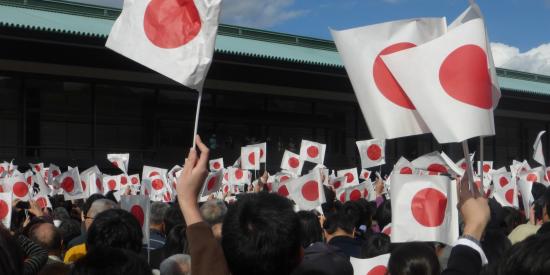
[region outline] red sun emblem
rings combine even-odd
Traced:
[[[376,144],[371,144],[367,149],[367,155],[370,160],[377,161],[381,158],[382,154],[382,151],[380,147]]]
[[[319,150],[317,146],[312,146],[314,145],[307,147],[307,155],[311,158],[317,158],[319,155]]]
[[[439,226],[443,223],[447,206],[447,197],[443,193],[438,190],[431,188],[425,188],[416,193],[413,198],[411,204],[411,208],[413,216],[418,223],[426,227],[435,227]]]

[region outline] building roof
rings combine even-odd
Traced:
[[[107,38],[112,25],[120,13],[120,9],[110,8],[57,0],[0,0],[0,27],[14,27],[56,33],[62,33],[80,36]],[[216,52],[223,53],[314,65],[336,67],[343,67],[341,60],[332,41],[241,27],[221,24],[219,28],[216,44]],[[550,77],[546,76],[503,69],[498,69],[499,83],[503,89],[522,93],[535,95],[550,96]]]

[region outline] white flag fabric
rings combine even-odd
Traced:
[[[48,172],[48,177],[47,184],[51,185],[55,187],[59,187],[60,182],[56,180],[57,177],[61,175],[61,171],[59,167],[53,164],[50,164]]]
[[[217,159],[213,159],[209,161],[209,165],[210,171],[214,172],[218,171],[223,170],[224,166],[223,158],[219,158]]]
[[[497,174],[493,176],[493,188],[494,186],[493,196],[498,203],[505,207],[510,207],[519,208],[519,205],[517,193],[517,188],[515,180],[513,180],[510,172],[503,173]]]
[[[167,1],[125,0],[122,12],[114,24],[106,43],[107,47],[174,80],[194,90],[201,91],[207,73],[213,58],[221,0]]]
[[[339,170],[337,172],[337,177],[346,177],[345,184],[346,187],[352,185],[357,185],[359,184],[359,180],[356,168],[349,168],[351,169],[347,169]]]
[[[286,185],[290,194],[290,196],[295,202],[298,206],[300,210],[304,210],[307,211],[320,208],[321,204],[325,202],[325,196],[321,181],[320,174],[318,171],[313,171],[313,172],[298,178],[289,181]]]
[[[396,81],[382,60],[379,56],[417,46],[440,36],[446,32],[446,23],[444,18],[422,18],[389,22],[340,31],[330,30],[352,84],[359,104],[370,132],[374,138],[388,139],[425,133],[429,133],[429,130],[405,92]]]
[[[300,159],[304,161],[307,161],[319,164],[323,164],[324,162],[325,155],[326,149],[326,144],[322,144],[320,143],[307,140],[303,140],[301,141],[300,152]]]
[[[49,208],[53,209],[52,205],[47,195],[40,194],[36,194],[38,195],[33,196],[32,200],[36,202],[40,208],[40,209]]]
[[[356,185],[354,186],[350,186],[345,188],[345,201],[356,201],[366,197],[364,196],[369,194],[367,189],[366,191],[365,185]]]
[[[375,166],[379,166],[385,164],[385,140],[375,139],[370,139],[372,140],[356,141],[356,143],[361,160],[362,168],[370,168]]]
[[[360,172],[359,178],[365,180],[370,181],[370,179],[371,171],[366,169],[362,169],[361,174]]]
[[[121,196],[120,205],[122,209],[127,211],[131,213],[138,221],[142,229],[143,235],[142,244],[149,244],[150,232],[149,228],[150,214],[150,199],[146,196]]]
[[[109,154],[108,153],[107,158],[113,165],[113,166],[119,169],[124,173],[126,174],[128,172],[129,160],[130,155],[129,153],[125,153],[123,154]]]
[[[241,147],[241,167],[242,169],[251,170],[259,170],[260,168],[260,148],[258,147]]]
[[[28,201],[30,198],[30,193],[29,186],[26,181],[26,180],[22,174],[19,175],[10,177],[9,176],[6,180],[5,192],[14,194],[13,195],[13,199],[18,199],[22,201]]]
[[[534,151],[533,155],[533,159],[543,166],[545,166],[545,162],[542,145],[541,139],[543,134],[546,132],[544,131],[542,131],[538,134],[533,146]]]
[[[384,254],[379,256],[371,258],[365,259],[361,259],[350,257],[350,261],[353,267],[354,275],[383,275],[388,274],[387,266],[390,258],[390,254]]]
[[[431,175],[436,175],[440,173],[450,173],[450,169],[449,165],[439,152],[435,151],[430,153],[423,155],[417,158],[411,162],[414,167],[428,172]]]
[[[285,150],[282,160],[280,168],[289,172],[297,176],[301,175],[304,162],[303,161],[300,157],[299,155],[287,150]]]
[[[267,144],[265,142],[263,143],[248,145],[248,147],[258,147],[259,149],[259,162],[262,163],[266,163],[267,148]]]
[[[477,163],[477,170],[479,174],[481,173],[481,169],[483,169],[483,171],[484,175],[488,174],[493,168],[493,161],[483,161],[483,167],[481,167],[481,163],[479,160]]]
[[[39,163],[35,164],[29,163],[29,165],[34,173],[41,174],[45,173],[44,172],[44,165],[43,163]]]
[[[64,200],[72,200],[85,198],[79,172],[78,167],[75,167],[63,173],[59,176],[60,186],[63,190]]]
[[[36,174],[32,176],[34,177],[32,188],[32,196],[41,195],[47,196],[51,193],[51,189],[46,183],[42,175],[40,174]]]
[[[149,178],[159,175],[163,175],[165,176],[168,172],[168,170],[167,169],[149,166],[144,165],[142,171],[142,179]]]
[[[346,179],[348,179],[344,176],[340,176],[342,177],[330,177],[329,184],[329,185],[333,187],[335,191],[337,191],[341,188],[345,188]]]
[[[399,160],[395,163],[393,171],[396,173],[401,174],[414,174],[415,170],[415,169],[412,163],[408,160],[402,156],[401,156]]]
[[[208,196],[220,190],[222,186],[223,171],[219,171],[217,172],[210,172],[204,182],[200,195],[200,197]]]
[[[391,239],[392,243],[416,241],[433,242],[439,242],[447,244],[451,244],[459,238],[458,212],[456,207],[458,200],[456,186],[448,177],[440,176],[426,176],[394,174],[391,178],[392,230]]]
[[[104,194],[108,193],[109,191],[120,190],[120,175],[110,176],[112,175],[103,175],[103,179],[102,177],[103,183],[103,190]]]
[[[473,19],[455,28],[444,35],[420,46],[383,56],[382,58],[400,85],[404,89],[421,116],[439,143],[461,142],[472,137],[483,136],[491,136],[495,134],[491,77],[489,70],[485,26],[482,19]]]
[[[539,182],[545,184],[543,180],[543,179],[545,172],[543,168],[541,167],[537,167],[535,168],[521,172],[520,170],[519,174],[518,174],[520,178],[526,182],[534,183],[535,182]]]
[[[12,194],[10,193],[1,193],[0,191],[0,220],[5,227],[5,228],[9,229],[11,224],[12,208]]]
[[[250,172],[239,168],[230,167],[227,169],[228,173],[229,183],[236,185],[243,185],[248,184],[250,183],[249,176]]]
[[[518,177],[517,180],[517,190],[521,193],[522,203],[524,209],[530,209],[531,203],[535,202],[534,201],[534,198],[532,194],[532,188],[533,184],[534,183],[525,181],[525,177]],[[531,220],[535,218],[531,216],[531,215],[530,211],[525,211],[527,218],[527,219]],[[512,172],[512,180],[516,182],[516,178]]]

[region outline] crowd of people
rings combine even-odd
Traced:
[[[530,210],[503,207],[495,201],[480,195],[475,184],[469,184],[467,176],[457,179],[461,227],[461,237],[452,245],[422,242],[392,243],[388,232],[382,232],[392,222],[391,201],[383,195],[383,182],[377,178],[375,202],[362,199],[344,202],[338,200],[334,191],[328,186],[323,186],[326,199],[321,211],[296,211],[292,201],[268,190],[265,180],[260,178],[257,186],[230,202],[213,198],[201,203],[198,198],[208,173],[209,148],[197,137],[197,149],[191,149],[176,184],[177,200],[173,203],[153,202],[150,209],[149,242],[144,245],[142,228],[135,216],[121,208],[113,192],[92,195],[85,200],[65,201],[62,196],[50,197],[52,208],[40,208],[36,202],[14,201],[10,228],[0,227],[0,274],[136,274],[231,274],[235,275],[254,274],[354,274],[353,259],[368,259],[390,254],[386,269],[381,274],[401,275],[410,274],[550,274],[550,190],[540,183],[534,183],[532,191],[535,202]]]

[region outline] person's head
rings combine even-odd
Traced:
[[[104,195],[99,193],[95,193],[95,194],[90,195],[82,205],[82,212],[81,210],[82,216],[82,220],[84,220],[84,218],[88,213],[93,203],[97,200],[101,199],[105,199],[105,197]]]
[[[353,237],[355,232],[355,223],[357,219],[352,217],[347,213],[343,211],[339,211],[337,212],[328,214],[325,216],[326,218],[323,224],[323,228],[325,239],[326,241],[330,241],[333,237],[340,236],[344,236]]]
[[[544,193],[543,197],[542,197],[544,201],[544,205],[542,219],[545,223],[550,221],[550,188],[547,188]]]
[[[177,254],[183,253],[187,253],[189,249],[186,234],[186,227],[182,224],[174,226],[171,231],[167,234],[164,249],[164,257],[166,257]]]
[[[117,275],[121,274],[142,275],[151,275],[152,271],[146,260],[136,253],[132,251],[123,249],[107,247],[99,247],[88,252],[84,257],[76,261],[70,273],[72,275],[94,275],[98,274],[105,275]]]
[[[511,242],[508,238],[506,233],[502,230],[487,230],[483,239],[481,242],[482,248],[489,262],[493,262],[501,258],[504,253],[512,246]]]
[[[62,220],[69,219],[71,218],[68,211],[64,208],[62,207],[58,207],[53,210],[53,219],[56,220]]]
[[[441,273],[440,264],[433,247],[425,243],[415,242],[405,243],[397,245],[395,249],[392,252],[388,264],[388,272],[392,275],[437,275]]]
[[[165,232],[169,233],[172,229],[174,227],[177,225],[182,224],[186,228],[186,224],[182,213],[178,204],[176,203],[177,204],[172,204],[167,210],[165,213],[164,220]]]
[[[21,250],[15,239],[11,235],[9,231],[0,223],[0,274],[11,274],[18,275],[23,274],[23,263],[24,255]]]
[[[390,252],[390,248],[391,242],[389,236],[383,233],[376,233],[369,236],[363,244],[361,254],[362,258],[370,258],[379,256]]]
[[[357,203],[358,202],[352,201],[349,201],[345,202],[340,211],[350,219],[352,219],[355,228],[357,229],[360,227],[361,223],[362,210],[362,206]]]
[[[97,215],[105,211],[110,209],[114,209],[119,208],[117,204],[111,200],[107,199],[98,199],[92,203],[89,209],[84,218],[85,227],[88,232],[90,230],[89,229],[94,220]]]
[[[167,258],[161,262],[159,269],[161,275],[185,275],[190,274],[191,268],[191,256],[184,254],[176,254]]]
[[[527,275],[550,274],[550,234],[535,234],[522,241],[517,243],[504,253],[500,260],[491,264],[493,270],[492,274],[505,275],[513,275],[518,274]]]
[[[61,255],[63,248],[63,243],[61,234],[58,228],[56,228],[53,224],[49,223],[43,223],[35,225],[29,232],[29,238],[34,242],[42,247],[47,250],[50,255],[62,256]]]
[[[98,214],[95,218],[88,231],[86,243],[87,250],[92,250],[101,247],[111,247],[131,250],[137,253],[141,251],[143,234],[139,222],[133,215],[126,211],[121,209],[109,209]]]
[[[390,200],[386,200],[380,204],[375,213],[374,218],[377,222],[380,229],[384,228],[384,227],[390,223],[391,223],[392,216],[391,211],[391,204]]]
[[[79,222],[75,220],[71,219],[65,219],[60,221],[62,222],[60,223],[58,228],[63,239],[63,244],[68,244],[71,240],[80,235],[81,235],[81,226]]]
[[[221,239],[221,233],[223,220],[227,212],[227,207],[224,202],[225,201],[219,200],[208,200],[200,207],[200,211],[201,215],[205,222],[209,224],[211,227],[215,237],[218,239]]]
[[[164,219],[166,212],[169,208],[168,204],[161,202],[154,202],[151,204],[150,213],[150,227],[158,230],[162,232],[163,233],[168,233],[166,232],[165,232]]]
[[[320,222],[318,217],[313,213],[309,211],[299,211],[297,214],[300,220],[300,235],[301,243],[303,248],[307,248],[309,246],[313,243],[322,241],[323,234]]]
[[[233,275],[250,274],[289,274],[301,262],[300,224],[298,216],[294,211],[291,201],[276,194],[260,192],[260,193],[243,195],[238,201],[230,206],[223,223],[222,234],[222,245],[229,268]]]
[[[39,275],[64,275],[69,274],[70,270],[71,272],[70,266],[60,262],[58,262],[54,263],[48,264],[43,267],[38,274]]]
[[[504,231],[505,236],[506,235],[510,234],[513,230],[515,228],[519,225],[525,222],[524,221],[522,214],[517,209],[510,207],[503,207],[502,210],[502,214],[503,214],[501,227]]]

